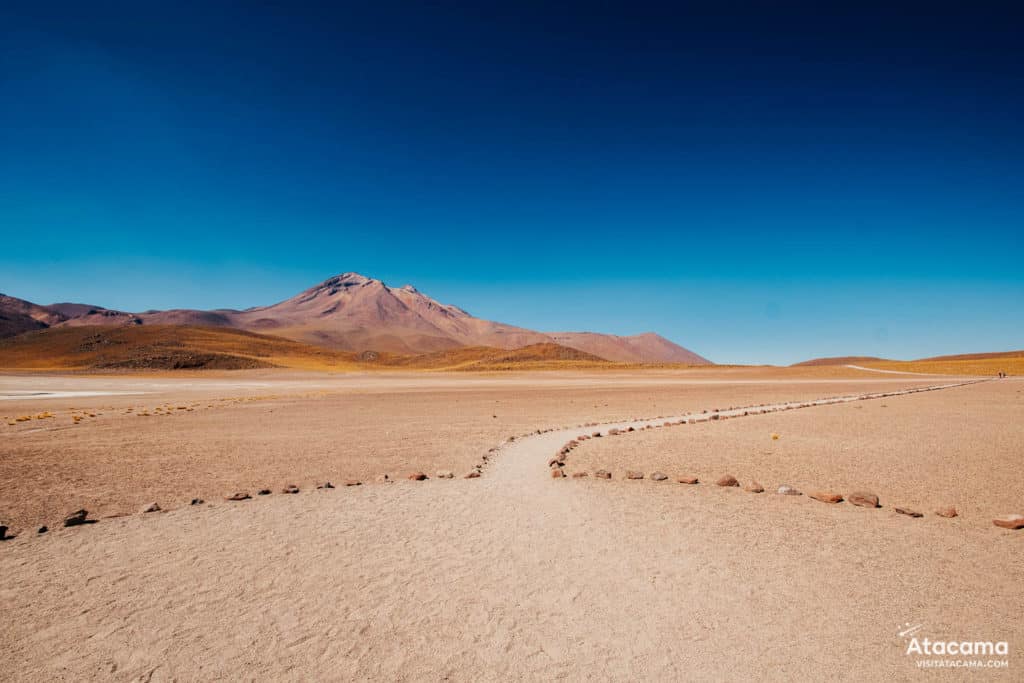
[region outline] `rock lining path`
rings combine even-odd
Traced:
[[[746,496],[751,505],[689,500],[670,485],[652,486],[642,505],[635,495],[614,495],[615,484],[568,485],[550,480],[543,464],[579,427],[518,438],[497,450],[479,480],[435,480],[344,488],[126,517],[11,544],[0,551],[0,595],[5,611],[0,637],[7,680],[183,680],[268,677],[277,680],[509,680],[634,680],[911,677],[917,672],[889,630],[907,619],[938,625],[955,608],[959,629],[998,621],[1000,639],[1020,637],[1015,578],[1008,587],[980,568],[986,564],[1016,572],[1013,551],[943,536],[926,526],[917,527],[928,543],[907,546],[892,520],[834,527],[831,505],[771,520],[762,511],[785,497]],[[597,431],[662,424],[659,418],[603,425]],[[948,595],[973,596],[951,607]]]

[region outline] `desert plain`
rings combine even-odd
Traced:
[[[997,516],[1024,512],[1024,381],[832,367],[724,368],[510,372],[305,372],[293,370],[107,374],[5,373],[0,379],[0,517],[12,538],[0,544],[3,680],[204,680],[246,677],[282,680],[730,679],[964,677],[964,670],[920,668],[900,633],[915,624],[932,639],[1007,641],[1005,665],[971,674],[1019,681],[1024,643],[1024,533],[993,526]],[[97,523],[63,528],[64,516],[82,507]],[[878,495],[878,509],[849,504],[855,490]],[[833,505],[810,498],[815,491],[839,493],[848,500]],[[809,402],[837,396],[852,399],[823,406]],[[799,497],[776,493],[783,484],[801,490]],[[740,487],[715,486],[728,473]],[[934,514],[947,506],[958,511],[952,519]],[[756,480],[764,492],[743,489]]]

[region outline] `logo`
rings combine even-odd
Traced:
[[[1009,668],[1009,642],[974,639],[938,640],[926,636],[923,623],[913,624],[908,622],[903,624],[896,635],[904,641],[905,655],[915,658],[917,668]]]

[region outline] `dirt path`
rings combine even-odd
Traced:
[[[773,497],[740,497],[716,490],[710,503],[668,486],[626,491],[616,483],[551,481],[545,461],[580,428],[531,436],[502,446],[481,479],[423,482],[329,490],[131,517],[10,544],[0,552],[0,598],[6,615],[0,630],[5,676],[12,680],[67,679],[161,680],[270,677],[276,680],[388,680],[717,679],[820,677],[851,679],[880,676],[901,679],[919,674],[894,634],[904,621],[1019,639],[1024,634],[1017,615],[1020,577],[1015,548],[976,542],[990,529],[922,523],[908,532],[908,521]],[[602,426],[601,430],[663,423],[661,419]],[[971,596],[950,605],[949,595]],[[994,582],[993,572],[1011,575]]]

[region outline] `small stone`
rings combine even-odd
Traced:
[[[873,508],[879,507],[879,499],[877,495],[869,492],[858,491],[850,494],[847,499],[853,505],[862,507]]]
[[[914,510],[906,507],[898,506],[894,508],[894,512],[916,518],[923,517],[923,513]]]
[[[699,479],[695,476],[690,476],[685,475],[677,477],[677,482],[683,484],[694,485],[699,483]]]
[[[604,470],[599,470],[595,472],[595,478],[608,479],[613,478],[611,472]]]
[[[317,486],[318,489],[331,489],[335,488],[334,485],[330,482],[328,481],[318,485]]]
[[[154,502],[143,507],[140,512],[143,513],[147,513],[158,512],[162,510],[158,503]]]
[[[200,505],[204,503],[204,500],[200,498],[194,498],[192,499],[191,500],[190,505],[194,506],[196,505]]]
[[[410,480],[417,481],[422,481],[428,478],[424,473],[420,472],[412,472],[406,477]]]
[[[251,497],[248,493],[244,492],[238,492],[226,497],[225,500],[232,501],[241,501],[250,499]],[[269,491],[266,492],[269,493]]]
[[[0,525],[0,540],[7,540],[6,531],[7,533],[8,527],[4,525]]]
[[[282,493],[287,494],[297,494],[301,491],[295,484],[290,484],[282,489]]]
[[[84,509],[81,509],[69,514],[64,521],[64,526],[68,527],[86,524],[88,520],[87,519],[88,512]]]
[[[739,487],[739,482],[735,477],[731,475],[724,475],[716,481],[716,485],[722,487]]]
[[[946,518],[953,518],[958,516],[958,512],[956,508],[952,506],[945,506],[935,511],[935,515]]]
[[[1015,530],[1024,528],[1024,515],[1018,514],[1009,514],[994,519],[992,523],[998,527]]]
[[[345,480],[344,484],[346,487],[357,486],[363,485],[361,481],[353,479]]]
[[[751,493],[763,493],[765,488],[756,481],[752,481],[744,486],[744,490]]]
[[[661,472],[655,472],[651,474],[650,478],[655,481],[663,481],[668,479],[668,476]]]
[[[465,474],[463,478],[466,479],[480,478],[481,475],[480,472],[474,470]]]
[[[631,426],[625,431],[629,432],[633,432],[636,431],[634,427],[632,426]]]
[[[578,472],[574,472],[572,475],[573,478],[585,478],[589,476],[587,471],[579,471]]]
[[[258,495],[263,496],[272,494],[270,489],[262,489],[258,491]]]
[[[640,480],[644,478],[644,474],[642,472],[632,471],[626,471],[626,478],[632,480]]]
[[[816,491],[809,494],[809,497],[822,502],[832,504],[836,504],[843,501],[843,497],[841,494],[824,491]]]
[[[783,485],[778,488],[777,493],[781,495],[799,496],[802,495],[802,492],[795,488],[787,485]]]
[[[379,483],[392,483],[392,481],[388,474],[381,474],[376,476],[375,480]]]
[[[45,525],[38,527],[37,533],[40,534],[44,534],[48,532],[48,527]]]
[[[551,477],[556,479],[559,478],[563,478],[565,475],[562,470],[558,468],[551,469]]]
[[[454,476],[453,472],[446,470],[438,471],[436,477],[444,479],[452,479]]]
[[[601,438],[602,436],[601,432],[597,431],[596,431],[591,434],[591,437],[596,438]]]

